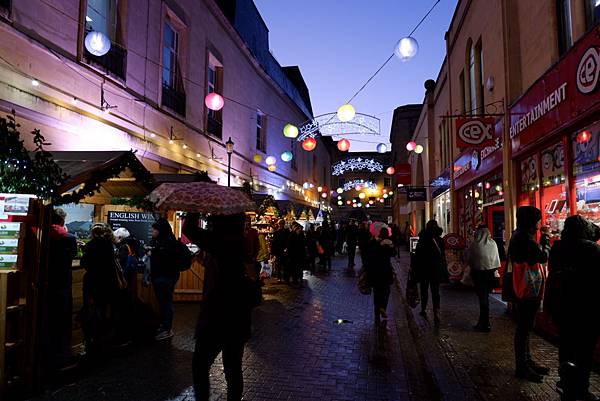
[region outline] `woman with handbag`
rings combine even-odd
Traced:
[[[489,294],[495,286],[497,272],[500,266],[500,260],[497,243],[491,237],[489,229],[485,226],[480,226],[475,232],[473,241],[467,250],[466,255],[467,262],[471,269],[471,275],[479,301],[480,310],[478,322],[474,327],[475,331],[490,332],[491,328],[489,317]]]
[[[517,211],[517,227],[510,240],[508,252],[508,267],[504,279],[509,287],[512,280],[513,302],[517,323],[514,340],[515,361],[516,365],[515,376],[533,382],[542,383],[544,375],[549,374],[549,369],[538,364],[531,357],[529,335],[533,328],[536,315],[540,307],[543,296],[543,290],[545,282],[545,271],[542,265],[547,262],[547,256],[535,239],[539,228],[542,215],[540,210],[532,206],[522,206]]]
[[[384,227],[380,231],[378,238],[373,238],[367,246],[369,249],[367,258],[373,258],[366,264],[365,269],[367,281],[373,290],[374,304],[374,314],[376,324],[379,324],[383,318],[384,323],[387,319],[387,315],[386,311],[389,299],[394,276],[393,269],[390,259],[396,254],[394,245],[390,238],[388,228]]]
[[[440,284],[448,281],[448,274],[444,242],[441,236],[444,230],[439,227],[437,221],[431,219],[426,225],[426,227],[420,234],[413,261],[413,273],[415,274],[420,285],[421,307],[420,316],[427,318],[427,309],[429,291],[431,288],[431,293],[433,306],[434,322],[439,325],[440,319],[440,295],[439,290]]]

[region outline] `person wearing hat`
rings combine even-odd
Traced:
[[[532,358],[530,350],[530,333],[533,328],[536,315],[541,305],[541,293],[539,298],[514,299],[513,304],[516,315],[517,325],[514,340],[515,364],[515,376],[528,381],[542,383],[544,375],[549,374],[549,369],[536,363]],[[547,263],[548,257],[535,239],[540,226],[542,215],[540,210],[532,206],[521,206],[517,211],[517,227],[510,239],[508,254],[510,268],[517,264],[526,264],[530,266]]]

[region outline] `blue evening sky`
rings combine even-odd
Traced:
[[[254,0],[270,31],[270,49],[282,65],[299,65],[310,91],[313,109],[316,115],[333,112],[353,95],[392,53],[398,40],[407,35],[435,2],[433,0]],[[372,136],[360,138],[368,141],[388,143],[393,109],[398,106],[411,103],[422,103],[424,95],[424,82],[428,79],[436,79],[445,54],[444,34],[449,26],[457,0],[442,0],[413,36],[419,43],[419,52],[413,60],[404,63],[395,57],[353,102],[357,112],[374,115],[381,119],[381,137]],[[374,150],[376,145],[353,142],[350,150]]]

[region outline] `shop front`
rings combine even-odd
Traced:
[[[502,128],[501,120],[495,123],[494,133],[495,141],[494,145],[481,149],[468,149],[462,152],[455,162],[453,176],[456,195],[456,205],[454,205],[457,215],[457,227],[454,228],[455,232],[470,241],[476,228],[482,224],[488,226],[495,240],[500,244],[505,245],[505,236],[504,199],[502,165],[502,144],[501,140]]]
[[[433,217],[444,231],[444,233],[450,233],[451,217],[451,203],[450,180],[450,174],[449,170],[445,170],[443,173],[430,182],[431,192],[431,196],[433,204]]]
[[[564,57],[533,84],[524,95],[510,107],[510,130],[513,164],[517,174],[518,206],[531,205],[539,208],[542,212],[542,224],[549,227],[553,240],[559,237],[566,217],[579,214],[598,224],[600,220],[600,94],[599,88],[600,66],[600,35],[597,27],[578,41]],[[548,334],[557,334],[545,312],[540,312],[537,321],[537,328]],[[600,360],[598,351],[596,361]]]
[[[517,170],[518,206],[529,205],[538,207],[543,213],[542,224],[548,226],[555,236],[559,235],[568,216],[579,214],[598,224],[600,220],[600,94],[598,90],[600,70],[600,56],[597,49],[600,44],[600,36],[597,30],[593,30],[572,47],[569,53],[547,72],[519,99],[510,108],[510,132],[513,160]]]

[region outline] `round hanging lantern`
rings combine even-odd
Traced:
[[[283,132],[285,137],[294,139],[298,137],[299,133],[298,127],[292,124],[289,123],[284,126]]]
[[[208,94],[205,98],[205,104],[207,108],[214,111],[218,111],[222,109],[224,105],[224,100],[222,96],[214,92]]]
[[[414,150],[415,153],[417,154],[421,154],[424,150],[424,149],[422,145],[416,145],[415,149]]]
[[[293,158],[293,156],[292,152],[288,151],[284,151],[280,156],[282,160],[282,161],[286,162],[290,162]]]
[[[323,192],[323,187],[321,186],[319,186],[318,185],[317,190],[319,193],[322,192]]]
[[[343,152],[347,152],[350,148],[350,142],[349,140],[344,138],[339,141],[338,140],[337,146],[338,150],[342,151]]]
[[[308,182],[304,182],[303,184],[303,188],[305,189],[309,189],[310,187],[310,183]]]
[[[315,149],[317,145],[317,142],[315,138],[311,138],[309,137],[302,142],[302,148],[306,151],[311,151]]]
[[[491,183],[487,182],[485,184],[485,189],[489,190],[491,187]]]
[[[276,158],[273,156],[268,156],[265,160],[266,164],[270,166],[276,164]]]
[[[359,196],[360,199],[364,199],[366,197],[365,193],[360,193]]]
[[[391,166],[386,169],[386,173],[389,175],[393,175],[395,172],[395,168],[392,166]]]
[[[581,144],[589,142],[591,140],[592,136],[591,132],[587,130],[584,130],[577,135],[576,140],[577,142]]]
[[[416,142],[412,141],[411,141],[407,143],[406,148],[409,151],[414,151],[417,146]]]
[[[414,57],[417,53],[419,47],[417,42],[414,38],[410,37],[406,37],[399,40],[395,48],[395,54],[400,60],[404,62],[408,61]]]
[[[262,155],[258,154],[255,154],[253,157],[254,162],[258,163],[262,162],[263,158]]]
[[[327,198],[327,193],[325,192],[324,191],[321,195],[322,198]]]
[[[268,170],[271,172],[274,172],[276,169],[276,165],[274,164],[272,164],[268,166]]]
[[[387,199],[389,196],[387,193],[382,195],[383,199]]]
[[[340,106],[337,111],[337,115],[338,119],[342,122],[347,122],[352,120],[355,116],[356,112],[354,107],[350,104],[345,104],[341,106]]]
[[[337,188],[336,192],[339,194],[342,194],[344,192],[342,188]]]
[[[95,56],[102,56],[108,53],[111,47],[111,42],[107,35],[101,32],[95,31],[90,31],[86,36],[84,42],[85,42],[85,46],[88,52]]]
[[[377,152],[380,153],[385,153],[387,150],[387,145],[383,143],[379,143],[376,148]]]
[[[501,192],[502,191],[502,187],[499,185],[498,184],[495,188],[495,189],[497,192]]]

